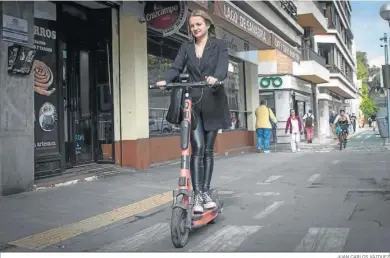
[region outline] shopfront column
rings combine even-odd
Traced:
[[[320,125],[319,132],[319,136],[320,138],[324,138],[328,136],[332,136],[332,131],[329,125],[329,116],[331,111],[329,108],[329,101],[327,100],[319,100],[319,106],[318,104],[319,109]]]
[[[277,143],[288,143],[290,142],[290,138],[284,133],[284,129],[286,125],[286,123],[290,115],[290,110],[293,106],[292,99],[292,95],[291,97],[292,92],[287,90],[277,90],[279,91],[275,91],[275,104],[276,114],[275,114],[278,121],[277,139]]]
[[[116,145],[115,149],[116,153],[116,163],[126,167],[143,168],[149,165],[149,140],[148,111],[148,84],[147,49],[147,32],[146,23],[140,23],[137,16],[126,14],[120,11],[119,16],[119,58],[120,62],[119,77],[119,83],[120,87],[119,96],[115,98],[116,126],[120,130],[115,130],[115,135]]]
[[[34,81],[33,72],[28,75],[9,75],[7,71],[8,63],[8,47],[16,44],[15,41],[20,37],[26,41],[24,45],[29,47],[33,47],[34,41],[34,2],[28,2],[14,1],[12,2],[0,2],[0,17],[7,15],[7,24],[2,24],[4,27],[13,28],[17,25],[20,30],[26,29],[26,34],[21,35],[10,32],[8,41],[0,35],[0,98],[0,196],[14,194],[32,190],[34,185],[34,116],[33,112],[34,108]]]
[[[312,94],[312,111],[314,115],[315,119],[314,120],[314,137],[318,137],[319,135],[319,127],[320,125],[319,120],[318,101],[318,96],[319,92],[318,88],[315,83],[314,85],[312,82],[311,86]]]
[[[259,106],[259,86],[257,73],[258,69],[258,66],[249,62],[245,62],[245,70],[246,92],[246,109],[249,113],[247,115],[247,125],[248,131],[255,131],[256,129],[256,120],[255,111]]]

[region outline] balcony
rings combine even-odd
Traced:
[[[307,61],[312,61],[310,60],[316,61],[316,62],[324,67],[326,67],[326,60],[320,55],[310,48],[303,48],[302,51],[302,60]]]
[[[326,65],[327,69],[331,72],[329,73],[338,74],[342,74],[345,78],[346,79],[351,83],[353,83],[353,76],[352,72],[345,72],[341,70],[341,69],[334,65]]]
[[[326,66],[330,73],[330,79],[328,83],[323,83],[317,86],[321,87],[325,87],[332,91],[333,92],[347,99],[355,99],[357,95],[357,90],[353,83],[353,73],[351,72],[345,72],[340,69],[335,65],[329,64],[331,65],[326,65]]]
[[[314,35],[321,34],[325,34],[327,31],[328,23],[327,25],[327,20],[324,16],[317,3],[313,1],[298,1],[297,4],[298,11],[297,12],[297,20],[298,24],[302,27],[308,27],[313,28],[313,33]]]
[[[293,1],[281,0],[280,2],[282,9],[284,9],[290,17],[294,19],[296,22],[297,18],[297,7],[294,3]]]
[[[293,67],[293,74],[305,80],[315,84],[324,83],[329,82],[330,74],[329,70],[325,67],[326,65],[325,59],[318,54],[310,48],[302,48],[301,50],[302,52],[301,61],[299,64],[294,62]]]

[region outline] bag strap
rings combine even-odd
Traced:
[[[185,54],[185,58],[184,56],[185,64],[185,65],[182,73],[186,73],[187,69],[188,56],[186,52]]]

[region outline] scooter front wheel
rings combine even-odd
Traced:
[[[187,211],[180,207],[174,207],[172,211],[171,226],[171,237],[173,245],[177,248],[181,248],[185,246],[187,244],[190,230],[189,229],[185,227],[187,215]]]

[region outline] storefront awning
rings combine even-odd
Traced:
[[[294,92],[295,100],[302,101],[309,101],[309,102],[311,101],[311,97],[310,95],[306,95],[299,93],[295,91]]]

